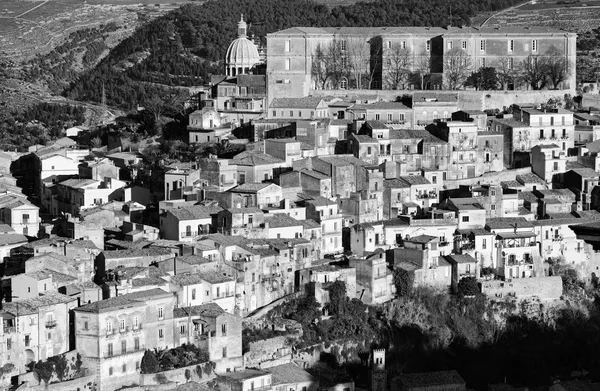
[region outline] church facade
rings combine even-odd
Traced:
[[[308,96],[313,89],[342,89],[350,87],[364,89],[399,89],[403,88],[448,89],[445,72],[450,65],[448,59],[450,55],[455,56],[457,52],[468,60],[470,72],[482,67],[515,69],[526,60],[552,55],[563,60],[568,69],[568,77],[558,85],[563,89],[575,88],[576,35],[562,30],[538,27],[520,28],[516,27],[494,28],[454,27],[384,27],[362,28],[349,27],[333,28],[296,27],[267,34],[267,65],[268,99],[287,97],[294,98]],[[401,67],[412,72],[431,75],[430,81],[424,86],[406,83],[398,84],[398,71]],[[330,77],[327,81],[321,74],[324,67],[346,67],[350,70],[337,79]],[[352,80],[357,65],[364,68],[361,73],[367,76],[368,82]]]

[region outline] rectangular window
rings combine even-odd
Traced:
[[[289,52],[290,50],[290,40],[286,40],[285,43],[285,52]]]
[[[485,52],[486,48],[486,42],[485,40],[481,40],[480,43],[480,50],[481,52]]]
[[[380,114],[375,114],[375,120],[379,121],[380,119]]]
[[[514,64],[514,60],[511,56],[511,58],[509,58],[508,65],[509,69],[513,69]]]
[[[436,184],[437,182],[437,176],[432,176],[432,184]]]
[[[293,117],[294,115],[292,110],[290,110],[290,117]]]
[[[273,117],[276,117],[276,110],[273,110]]]
[[[469,222],[469,216],[462,216],[462,222]]]
[[[451,50],[453,47],[453,43],[452,41],[448,41],[447,44],[447,50]]]
[[[486,68],[486,60],[485,58],[481,58],[480,61],[480,67],[484,68],[485,66]]]
[[[509,40],[508,43],[508,52],[513,52],[514,50],[514,40]]]
[[[404,49],[406,48],[406,41],[401,41],[401,48]]]
[[[159,328],[158,333],[159,339],[163,339],[164,337],[164,330],[161,328]]]
[[[302,117],[302,112],[300,111],[298,111],[298,117]]]
[[[227,357],[227,347],[223,347],[222,352],[222,357],[225,358]]]
[[[127,351],[127,343],[124,339],[122,342],[121,340],[121,351],[124,355]]]
[[[558,162],[554,162],[554,171],[557,171],[559,167]]]
[[[164,315],[163,311],[163,307],[158,307],[158,317],[159,319],[163,319]]]
[[[393,119],[393,114],[387,114],[387,120],[391,122]]]
[[[372,149],[373,148],[369,147],[367,149],[367,155],[371,155],[372,151]]]
[[[134,348],[136,351],[140,350],[140,341],[138,337],[137,336],[134,340]]]
[[[392,44],[391,41],[387,41],[387,48],[390,49],[392,48]]]
[[[12,339],[10,338],[9,337],[6,341],[7,350],[11,350],[12,346]]]
[[[537,52],[537,40],[532,40],[532,50],[533,52]]]
[[[340,47],[342,51],[345,51],[346,49],[346,43],[343,39],[340,43]]]
[[[467,41],[465,40],[463,40],[461,44],[461,48],[464,50],[468,49],[467,48]]]
[[[291,59],[287,58],[285,60],[285,70],[290,70],[290,60]]]
[[[426,41],[426,51],[430,51],[431,45],[430,41],[428,41],[430,40]]]
[[[111,367],[109,367],[109,376],[112,376],[113,374],[113,368]]]
[[[540,139],[544,139],[544,129],[540,129]]]
[[[180,325],[180,333],[181,335],[185,335],[186,333],[186,326],[184,325]]]
[[[486,249],[487,245],[487,241],[484,237],[484,239],[482,239],[482,249]]]
[[[107,353],[108,357],[112,357],[113,355],[113,345],[112,343],[108,343],[107,349]]]
[[[88,327],[88,321],[84,321],[84,330],[88,330],[89,325]]]

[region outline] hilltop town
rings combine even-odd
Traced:
[[[58,129],[58,136],[23,150],[8,147],[0,151],[0,390],[94,390],[313,391],[511,390],[538,387],[552,391],[597,389],[597,295],[600,254],[600,112],[576,95],[576,34],[547,27],[294,27],[267,34],[265,46],[249,35],[247,22],[240,16],[236,38],[228,47],[223,72],[185,96],[174,93],[113,121]],[[171,110],[183,119],[183,129],[163,120]],[[31,130],[41,125],[36,120],[15,125]]]

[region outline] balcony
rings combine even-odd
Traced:
[[[219,295],[215,295],[214,294],[213,299],[217,300],[220,299],[230,298],[234,296],[234,293],[232,292],[226,292],[224,293],[220,293]]]
[[[130,327],[128,326],[125,327],[119,330],[120,335],[121,334],[125,334],[129,332],[130,331]]]
[[[16,332],[16,327],[12,326],[4,326],[3,328],[4,334],[12,334]]]
[[[57,325],[55,320],[48,320],[50,321],[46,321],[45,326],[47,328],[53,328],[57,326],[55,325]]]
[[[474,241],[470,241],[470,242],[464,244],[460,246],[460,249],[464,251],[474,250],[475,249],[475,245]]]
[[[194,237],[198,236],[198,232],[196,231],[186,231],[181,233],[181,238],[185,238]]]
[[[449,246],[449,242],[445,241],[441,241],[443,242],[439,242],[439,247],[445,247]]]
[[[555,242],[561,242],[563,239],[563,237],[561,236],[556,237],[556,236],[552,238],[552,241]]]
[[[141,323],[136,327],[137,326],[132,326],[132,332],[135,333],[140,333],[142,329],[142,325]]]
[[[417,194],[416,197],[418,199],[437,199],[438,197],[437,193],[433,192],[428,192],[430,193],[425,193]]]
[[[497,247],[510,248],[515,248],[532,247],[536,246],[536,242],[520,242],[502,243],[498,244],[497,243]]]
[[[104,354],[104,358],[111,358],[118,357],[130,354],[140,353],[145,351],[145,345],[140,344],[136,347],[134,346],[133,348],[125,350],[124,352],[122,351],[119,353],[111,352],[107,352]]]
[[[530,258],[516,259],[510,260],[512,259],[505,260],[506,265],[509,266],[528,265],[532,265],[533,263],[533,259],[532,257],[528,257]]]

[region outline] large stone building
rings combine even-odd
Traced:
[[[407,57],[408,66],[413,73],[423,73],[431,75],[427,86],[415,86],[433,89],[444,88],[447,81],[441,76],[444,72],[444,65],[448,52],[455,53],[458,48],[468,56],[473,71],[481,67],[516,67],[529,56],[545,56],[552,47],[564,57],[570,71],[569,77],[561,85],[565,88],[575,88],[575,34],[555,29],[534,27],[518,28],[498,28],[452,27],[370,27],[366,28],[346,27],[321,28],[317,27],[295,27],[267,34],[267,62],[268,102],[275,98],[308,96],[313,89],[337,88],[343,89],[348,87],[382,89],[411,88],[406,81],[399,83],[393,75],[397,56]],[[340,66],[344,67],[351,63],[366,63],[363,74],[368,74],[368,84],[349,72],[333,77],[319,77],[319,60],[328,56],[340,57]]]

